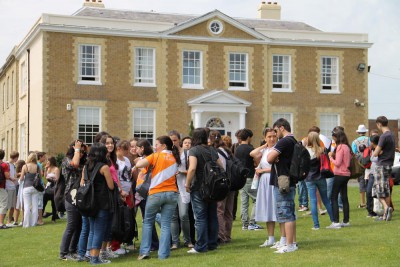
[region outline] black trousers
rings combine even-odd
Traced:
[[[344,214],[343,222],[348,224],[349,220],[349,205],[348,198],[347,185],[350,177],[348,176],[341,176],[335,175],[333,184],[331,200],[333,213],[334,222],[337,223],[339,222],[339,215],[338,196],[340,192],[343,204],[343,216]]]

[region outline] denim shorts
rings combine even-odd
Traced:
[[[280,193],[278,187],[274,187],[274,195],[276,206],[276,214],[277,222],[280,223],[291,222],[296,220],[295,209],[295,187],[290,187],[290,192],[285,194]]]

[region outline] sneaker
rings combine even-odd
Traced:
[[[174,250],[178,249],[178,245],[176,244],[172,244],[171,248],[169,249]]]
[[[370,212],[372,213],[368,213],[367,218],[374,218],[378,216],[375,212]]]
[[[362,208],[366,208],[366,204],[360,204],[356,207],[361,209]]]
[[[259,246],[260,248],[265,247],[269,247],[274,245],[276,243],[272,240],[267,239],[263,244]]]
[[[130,251],[135,251],[136,249],[135,245],[133,243],[132,245],[126,246],[126,249]]]
[[[308,207],[301,205],[303,206],[300,206],[298,211],[303,212],[304,211],[308,211]]]
[[[292,244],[293,245],[288,245],[284,246],[273,253],[275,253],[280,254],[293,252],[299,249],[298,248],[296,245]]]
[[[111,262],[110,260],[106,260],[102,259],[99,257],[92,257],[90,261],[91,266],[92,265],[105,264],[110,264]]]
[[[113,252],[118,255],[124,255],[130,251],[128,251],[122,248],[120,248],[114,251]]]
[[[8,229],[11,228],[6,225],[4,224],[0,226],[0,229]]]
[[[343,208],[339,208],[339,212],[343,212]]]
[[[263,229],[263,227],[257,224],[249,224],[248,229],[249,230],[259,230]]]
[[[194,245],[191,243],[186,244],[188,245],[184,245],[187,246],[189,248],[194,248]]]
[[[78,256],[76,256],[73,254],[66,254],[68,255],[60,256],[61,261],[62,260],[67,261],[78,261]]]
[[[328,229],[341,229],[342,225],[341,227],[341,223],[335,223],[333,221],[331,225],[326,227]]]
[[[102,260],[106,260],[114,258],[118,258],[118,255],[111,251],[110,252],[107,248],[107,250],[103,251],[100,252],[100,259]]]
[[[188,251],[187,252],[187,253],[192,254],[197,254],[201,252],[196,251],[195,248],[193,248]]]
[[[389,206],[387,210],[386,221],[390,221],[392,219],[392,215],[393,209],[390,207]]]
[[[341,227],[349,227],[350,225],[350,223],[348,222],[346,223],[342,222],[341,225]]]
[[[244,225],[242,226],[242,230],[248,230],[248,226]]]
[[[14,222],[13,225],[15,226],[19,226],[19,223],[18,222]]]
[[[9,223],[7,224],[6,225],[6,226],[12,228],[10,227],[14,227],[18,226],[18,222],[16,226],[15,223]]]
[[[138,260],[143,260],[151,258],[149,256],[149,255],[139,255],[137,259]]]
[[[304,213],[303,216],[307,216],[312,215],[312,212],[310,211],[308,211]]]
[[[319,211],[320,215],[325,215],[327,212],[327,210],[324,210],[320,209]]]
[[[280,241],[278,241],[274,243],[270,248],[275,249],[280,249],[282,247],[286,245],[282,243],[281,245]]]
[[[320,230],[320,228],[318,227],[314,227],[310,229],[314,230]]]

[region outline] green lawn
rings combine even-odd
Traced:
[[[218,250],[198,255],[188,255],[185,248],[173,251],[169,259],[161,262],[157,258],[157,254],[153,252],[150,260],[139,262],[136,259],[138,252],[132,252],[126,256],[113,260],[112,265],[125,266],[155,266],[161,264],[165,266],[279,266],[400,266],[399,244],[400,238],[399,212],[395,212],[391,222],[376,222],[370,218],[366,218],[367,211],[355,208],[359,203],[358,187],[351,186],[349,190],[350,200],[350,219],[351,227],[339,229],[325,229],[329,224],[328,215],[320,216],[321,229],[317,231],[310,230],[313,226],[311,216],[303,216],[304,213],[298,212],[297,231],[298,251],[286,254],[273,254],[274,249],[257,247],[266,239],[266,230],[256,231],[241,231],[240,215],[234,223],[232,244],[221,246]],[[53,225],[48,217],[44,226],[26,229],[16,228],[5,230],[0,230],[0,266],[70,266],[87,265],[87,263],[65,262],[58,260],[58,254],[60,241],[66,222],[62,220]],[[395,207],[400,207],[399,186],[394,188],[393,198]],[[279,238],[278,231],[275,237]]]

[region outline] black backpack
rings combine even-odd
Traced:
[[[4,187],[5,189],[5,184],[6,178],[2,167],[0,163],[0,186],[2,186],[4,182]]]
[[[138,238],[137,231],[137,226],[133,211],[127,206],[125,204],[121,199],[118,190],[114,189],[112,193],[112,204],[113,202],[112,209],[112,223],[111,227],[112,239],[124,243],[132,242],[133,238]],[[116,184],[114,184],[114,188],[118,188]]]
[[[230,181],[228,178],[227,174],[217,163],[217,162],[211,159],[207,161],[202,151],[201,153],[203,158],[205,162],[204,169],[204,176],[202,184],[200,190],[203,200],[210,202],[216,202],[225,199],[230,190]]]
[[[307,149],[303,146],[302,142],[296,142],[294,138],[293,141],[297,143],[295,143],[290,167],[289,176],[295,180],[296,182],[304,180],[307,176],[310,170],[311,164],[310,154],[309,153]]]
[[[84,170],[84,185],[78,188],[76,196],[76,200],[78,211],[83,215],[88,217],[92,217],[96,215],[98,211],[97,204],[96,206],[93,181],[100,168],[105,164],[101,163],[97,163],[91,173],[90,178],[88,175],[87,165]]]
[[[237,191],[243,188],[246,183],[248,172],[249,174],[249,169],[245,167],[241,161],[233,155],[227,157],[224,152],[219,149],[217,149],[218,153],[224,157],[226,161],[226,172],[231,184],[230,189],[232,191]]]
[[[54,200],[57,212],[64,212],[66,211],[65,206],[65,191],[66,183],[64,175],[60,171],[60,175],[55,185],[54,192]]]

